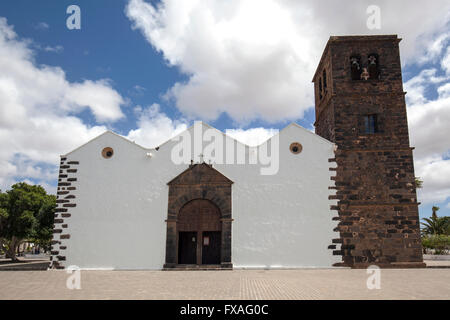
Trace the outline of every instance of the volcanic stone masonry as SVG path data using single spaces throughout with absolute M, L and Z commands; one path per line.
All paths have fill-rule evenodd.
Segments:
M 336 265 L 364 268 L 370 265 L 377 265 L 381 267 L 423 267 L 418 209 L 412 151 L 409 142 L 405 97 L 403 89 L 399 48 L 400 39 L 395 35 L 385 36 L 353 36 L 331 37 L 327 44 L 313 80 L 315 87 L 316 133 L 336 144 L 335 158 L 328 161 L 337 163 L 336 176 L 332 178 L 335 184 L 331 189 L 336 189 L 336 195 L 329 198 L 339 201 L 332 209 L 337 210 L 339 223 L 336 230 L 340 236 L 328 247 L 333 250 L 333 254 L 342 256 L 342 262 Z M 341 244 L 340 250 L 336 250 L 336 244 Z
M 57 191 L 57 201 L 56 199 L 57 206 L 55 210 L 54 224 L 52 245 L 51 252 L 51 268 L 58 269 L 64 269 L 64 264 L 66 257 L 64 253 L 67 248 L 67 240 L 71 238 L 67 231 L 69 218 L 71 217 L 70 208 L 76 207 L 74 191 L 77 189 L 75 185 L 77 180 L 76 176 L 77 170 L 76 166 L 79 165 L 79 161 L 67 161 L 67 157 L 61 157 Z

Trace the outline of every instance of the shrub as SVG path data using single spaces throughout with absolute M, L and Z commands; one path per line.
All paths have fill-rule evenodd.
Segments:
M 449 252 L 450 248 L 450 236 L 446 235 L 427 235 L 422 238 L 422 245 L 426 253 L 429 249 L 434 249 L 434 253 L 437 254 L 446 254 Z

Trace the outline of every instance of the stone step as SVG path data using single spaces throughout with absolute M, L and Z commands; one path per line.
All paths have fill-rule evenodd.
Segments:
M 220 265 L 177 265 L 177 266 L 170 268 L 163 268 L 164 271 L 209 271 L 228 270 L 232 270 L 232 268 L 230 267 L 223 267 Z
M 13 263 L 15 262 L 0 264 L 0 271 L 43 271 L 48 269 L 50 262 L 51 261 L 44 261 L 40 260 L 42 261 L 23 262 L 19 262 Z

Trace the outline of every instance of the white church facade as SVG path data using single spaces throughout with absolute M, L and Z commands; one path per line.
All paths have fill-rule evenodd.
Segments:
M 62 268 L 74 265 L 86 269 L 158 269 L 183 267 L 268 268 L 329 267 L 340 260 L 328 248 L 336 234 L 336 226 L 330 206 L 336 202 L 329 199 L 333 164 L 328 161 L 334 157 L 334 144 L 296 124 L 289 125 L 260 146 L 252 148 L 201 122 L 197 122 L 183 133 L 154 149 L 146 149 L 112 132 L 108 131 L 73 151 L 61 157 L 60 173 L 52 255 L 53 267 Z M 185 139 L 190 139 L 191 155 L 179 150 Z M 184 154 L 193 160 L 187 163 L 173 157 Z M 263 153 L 267 156 L 265 164 L 261 163 L 254 153 Z M 211 146 L 220 147 L 222 151 L 211 151 Z M 196 140 L 201 140 L 201 147 L 195 146 Z M 222 138 L 223 144 L 213 144 Z

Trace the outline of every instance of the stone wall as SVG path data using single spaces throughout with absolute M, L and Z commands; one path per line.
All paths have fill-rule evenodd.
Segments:
M 386 267 L 407 266 L 423 266 L 418 211 L 412 150 L 409 141 L 406 107 L 402 83 L 401 67 L 398 44 L 400 40 L 395 35 L 394 36 L 331 37 L 314 78 L 315 90 L 319 89 L 317 84 L 324 68 L 332 75 L 328 86 L 331 86 L 330 98 L 316 94 L 316 133 L 337 144 L 337 149 L 333 160 L 337 163 L 336 176 L 332 178 L 335 184 L 336 195 L 329 198 L 338 199 L 338 205 L 331 208 L 337 211 L 339 224 L 336 230 L 340 232 L 340 237 L 332 242 L 342 244 L 341 249 L 332 251 L 336 255 L 343 255 L 342 265 L 357 267 L 364 267 L 371 264 L 375 264 Z M 367 57 L 372 54 L 378 55 L 379 78 L 371 79 L 351 80 L 350 57 L 357 55 L 361 58 L 361 68 L 369 64 Z M 375 133 L 366 133 L 364 116 L 375 114 L 377 118 L 377 129 Z M 333 243 L 329 249 L 335 249 Z
M 53 237 L 51 251 L 51 263 L 50 267 L 56 269 L 65 269 L 65 265 L 66 257 L 65 253 L 67 249 L 66 239 L 70 239 L 70 235 L 68 232 L 68 226 L 71 215 L 71 208 L 76 207 L 76 197 L 73 193 L 76 188 L 76 183 L 77 179 L 76 175 L 77 171 L 78 161 L 68 161 L 66 157 L 61 157 L 57 191 L 57 206 L 55 210 Z

